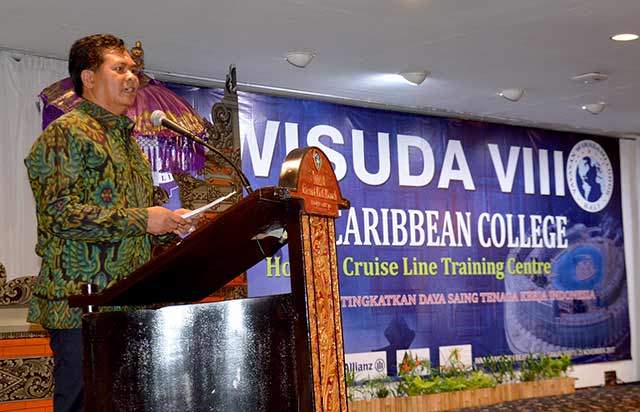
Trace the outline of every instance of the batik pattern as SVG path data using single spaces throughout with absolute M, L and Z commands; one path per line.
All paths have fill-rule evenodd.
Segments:
M 81 327 L 81 309 L 68 307 L 67 296 L 80 293 L 80 284 L 93 283 L 102 289 L 123 278 L 150 258 L 153 237 L 146 233 L 147 207 L 153 206 L 153 186 L 149 164 L 131 136 L 133 123 L 127 116 L 117 116 L 90 102 L 84 101 L 73 111 L 64 115 L 49 125 L 35 143 L 25 161 L 35 199 L 38 224 L 38 241 L 35 252 L 42 257 L 42 266 L 34 288 L 27 321 L 40 323 L 43 327 L 61 329 Z

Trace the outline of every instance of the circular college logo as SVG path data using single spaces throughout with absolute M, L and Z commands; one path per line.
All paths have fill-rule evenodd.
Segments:
M 597 143 L 591 140 L 582 140 L 574 146 L 569 154 L 566 170 L 568 187 L 571 194 L 576 203 L 584 210 L 593 213 L 599 212 L 606 207 L 609 202 L 613 192 L 614 182 L 612 166 L 608 156 L 602 147 Z

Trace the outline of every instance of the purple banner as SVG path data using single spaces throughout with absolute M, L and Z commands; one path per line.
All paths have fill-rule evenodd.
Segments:
M 621 209 L 619 146 L 617 140 L 602 137 L 392 112 L 305 100 L 240 93 L 240 114 L 243 169 L 254 187 L 277 185 L 281 162 L 292 148 L 307 146 L 319 146 L 331 160 L 343 194 L 352 204 L 335 223 L 346 356 L 386 352 L 384 370 L 393 376 L 398 355 L 409 348 L 438 366 L 448 348 L 461 348 L 464 356 L 476 361 L 496 355 L 522 356 L 529 353 L 570 353 L 578 363 L 630 359 L 630 334 Z M 249 294 L 257 296 L 289 292 L 290 267 L 286 248 L 249 271 Z M 197 103 L 201 112 L 208 110 L 220 96 L 205 89 L 189 88 L 186 99 Z

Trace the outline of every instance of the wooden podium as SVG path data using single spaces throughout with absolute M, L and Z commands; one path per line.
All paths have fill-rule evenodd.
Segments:
M 268 187 L 257 190 L 173 247 L 153 259 L 120 282 L 98 293 L 70 297 L 71 305 L 94 309 L 83 317 L 84 363 L 86 412 L 126 412 L 254 411 L 347 412 L 347 407 L 334 220 L 340 209 L 350 205 L 342 196 L 329 160 L 321 150 L 312 147 L 293 150 L 283 163 L 278 187 Z M 238 275 L 279 250 L 287 242 L 289 246 L 291 294 L 199 304 L 179 304 L 203 299 Z M 94 311 L 101 306 L 173 304 L 162 308 L 121 311 Z

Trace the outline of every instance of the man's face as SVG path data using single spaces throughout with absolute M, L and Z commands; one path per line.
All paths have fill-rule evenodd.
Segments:
M 89 70 L 83 70 L 82 76 L 84 91 L 82 96 L 107 110 L 117 115 L 121 115 L 134 103 L 139 85 L 139 81 L 136 75 L 136 64 L 127 52 L 122 52 L 115 50 L 105 50 L 103 53 L 103 62 L 95 71 Z

